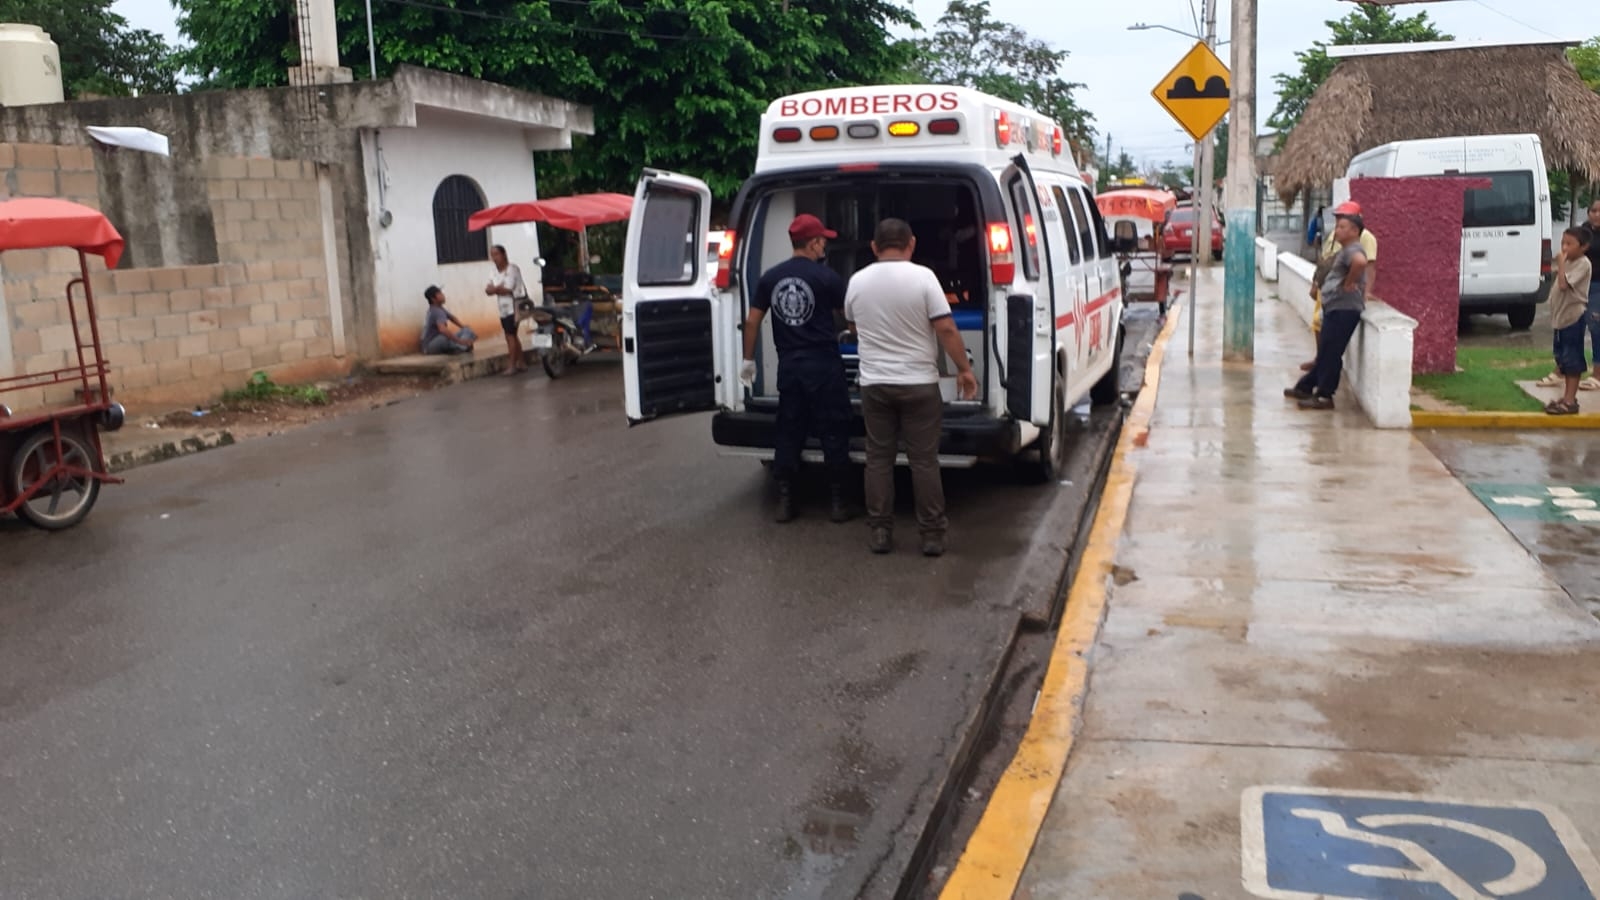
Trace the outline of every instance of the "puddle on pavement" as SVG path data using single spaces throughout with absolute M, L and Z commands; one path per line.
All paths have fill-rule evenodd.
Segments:
M 857 738 L 848 736 L 840 739 L 834 751 L 835 768 L 832 783 L 822 788 L 811 805 L 802 814 L 798 832 L 787 835 L 782 841 L 782 856 L 798 865 L 789 889 L 782 895 L 787 900 L 819 900 L 825 896 L 843 896 L 835 878 L 860 848 L 877 806 L 875 794 L 883 789 L 900 769 L 898 761 L 879 758 L 874 750 Z M 916 661 L 911 660 L 903 664 L 914 668 Z

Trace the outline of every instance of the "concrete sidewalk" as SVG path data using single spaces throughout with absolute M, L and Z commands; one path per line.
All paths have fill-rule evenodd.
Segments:
M 1104 623 L 1090 655 L 1090 689 L 1074 747 L 1015 896 L 1120 900 L 1261 897 L 1449 898 L 1454 897 L 1583 898 L 1600 890 L 1591 848 L 1600 841 L 1600 624 L 1558 587 L 1487 509 L 1408 431 L 1375 431 L 1349 397 L 1334 414 L 1301 411 L 1281 395 L 1312 350 L 1310 335 L 1286 305 L 1267 299 L 1258 304 L 1255 364 L 1222 364 L 1220 270 L 1200 290 L 1196 355 L 1185 355 L 1187 322 L 1179 324 L 1166 351 L 1148 442 L 1129 453 L 1137 468 Z

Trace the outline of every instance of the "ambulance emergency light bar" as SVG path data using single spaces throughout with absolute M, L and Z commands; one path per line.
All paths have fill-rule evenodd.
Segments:
M 874 140 L 885 131 L 892 138 L 914 138 L 924 134 L 936 136 L 956 136 L 963 132 L 963 116 L 944 116 L 925 121 L 900 116 L 919 113 L 950 113 L 958 111 L 962 103 L 955 92 L 926 92 L 844 96 L 790 98 L 778 102 L 778 116 L 785 119 L 876 115 L 897 117 L 881 128 L 878 122 L 847 122 L 843 128 L 833 123 L 814 124 L 807 129 L 793 125 L 781 125 L 774 128 L 770 136 L 776 144 L 796 144 L 808 137 L 813 143 L 826 143 L 845 138 L 856 140 Z M 997 150 L 1020 144 L 1028 150 L 1047 150 L 1054 156 L 1060 156 L 1065 142 L 1062 128 L 1047 120 L 1037 121 L 1001 110 L 992 113 L 992 136 Z

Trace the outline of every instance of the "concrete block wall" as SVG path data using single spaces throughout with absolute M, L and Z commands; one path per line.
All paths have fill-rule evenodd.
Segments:
M 217 220 L 222 261 L 214 264 L 108 271 L 91 257 L 91 282 L 115 397 L 131 407 L 204 403 L 263 369 L 283 383 L 326 377 L 348 371 L 348 362 L 335 358 L 315 170 L 301 161 L 220 159 L 207 162 L 211 201 Z M 48 371 L 76 363 L 65 286 L 77 273 L 77 254 L 64 250 L 0 252 L 4 313 L 0 329 L 0 376 Z M 0 144 L 0 162 L 14 160 L 5 177 L 7 190 L 19 196 L 21 186 L 99 207 L 98 191 L 81 192 L 95 185 L 91 148 Z M 2 400 L 17 411 L 72 401 L 74 385 L 59 385 L 5 394 Z M 141 227 L 139 223 L 114 223 L 121 229 Z

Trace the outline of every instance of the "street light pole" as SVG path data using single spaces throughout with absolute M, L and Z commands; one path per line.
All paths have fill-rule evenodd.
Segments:
M 1255 284 L 1255 204 L 1256 32 L 1257 0 L 1232 0 L 1231 19 L 1232 41 L 1231 66 L 1232 83 L 1229 130 L 1229 154 L 1225 199 L 1226 217 L 1224 311 L 1224 359 L 1251 360 L 1254 352 Z

